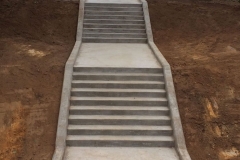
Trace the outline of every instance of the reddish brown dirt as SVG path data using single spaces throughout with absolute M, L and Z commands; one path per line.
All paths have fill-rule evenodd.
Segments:
M 1 27 L 0 37 L 0 102 L 0 159 L 7 160 L 38 160 L 51 159 L 55 145 L 55 139 L 60 99 L 63 76 L 64 70 L 64 66 L 73 47 L 75 40 L 78 11 L 78 3 L 59 2 L 46 0 L 0 0 L 0 29 Z
M 240 63 L 240 8 L 233 3 L 226 5 L 215 3 L 211 3 L 207 0 L 201 2 L 186 0 L 180 2 L 163 0 L 148 0 L 155 41 L 157 45 L 172 66 L 175 86 L 188 149 L 193 160 L 239 160 L 240 140 Z M 76 31 L 78 5 L 74 3 L 49 1 L 45 0 L 1 0 L 0 5 L 0 76 L 0 159 L 9 160 L 21 159 L 28 160 L 51 159 L 54 149 L 64 66 L 74 44 Z M 222 3 L 228 4 L 230 2 L 218 0 Z
M 172 67 L 173 74 L 176 91 L 188 150 L 193 160 L 222 160 L 226 159 L 233 160 L 240 160 L 240 65 L 240 5 L 225 5 L 214 3 L 204 3 L 185 1 L 178 2 L 174 1 L 148 0 L 155 42 Z

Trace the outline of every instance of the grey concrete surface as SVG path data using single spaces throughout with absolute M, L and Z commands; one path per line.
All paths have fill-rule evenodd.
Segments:
M 139 0 L 138 3 L 133 4 L 127 3 L 129 4 L 125 4 L 121 0 L 117 1 L 111 1 L 111 3 L 86 3 L 85 13 L 84 18 L 83 42 L 88 43 L 147 43 L 147 39 L 146 36 L 140 38 L 138 33 L 130 31 L 134 29 L 138 30 L 141 29 L 141 32 L 145 34 L 146 32 L 144 23 L 139 23 L 139 20 L 143 20 L 143 12 L 142 5 Z M 140 9 L 136 11 L 128 9 L 133 7 L 134 9 L 138 8 Z M 85 36 L 90 34 L 95 34 L 95 37 L 91 36 L 91 37 Z M 102 37 L 102 33 L 106 33 L 104 37 Z M 132 33 L 131 37 L 129 37 L 128 33 Z M 115 34 L 119 32 L 123 34 Z M 105 2 L 104 0 L 99 2 Z M 95 10 L 92 9 L 94 6 Z M 122 22 L 123 23 L 119 23 L 119 21 Z M 128 22 L 131 20 L 131 23 Z
M 74 160 L 179 160 L 178 156 L 174 149 L 170 148 L 171 149 L 165 148 L 119 148 L 117 149 L 109 147 L 80 147 L 68 147 L 67 146 L 65 159 Z
M 77 58 L 76 62 L 74 66 L 77 67 L 112 67 L 119 68 L 117 67 L 128 68 L 160 68 L 161 66 L 155 57 L 153 53 L 147 44 L 106 44 L 96 43 L 98 44 L 92 43 L 84 43 L 86 44 L 82 44 L 80 51 L 81 53 Z
M 56 147 L 53 160 L 97 159 L 98 160 L 144 159 L 159 160 L 190 160 L 185 144 L 173 83 L 170 66 L 155 45 L 153 41 L 148 9 L 146 1 L 134 0 L 85 0 L 80 1 L 78 30 L 77 33 L 77 41 L 72 53 L 66 65 L 56 141 Z M 84 42 L 99 42 L 97 43 L 81 43 L 82 38 Z M 110 16 L 106 13 L 113 13 L 115 14 Z M 86 11 L 84 16 L 84 9 L 86 5 Z M 145 20 L 145 28 L 142 27 Z M 140 39 L 145 41 L 135 41 Z

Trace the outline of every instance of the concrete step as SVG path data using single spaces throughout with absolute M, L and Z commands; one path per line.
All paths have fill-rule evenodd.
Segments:
M 137 7 L 115 7 L 99 6 L 85 6 L 85 10 L 89 10 L 104 11 L 143 11 L 143 8 L 141 6 Z
M 137 73 L 90 73 L 84 72 L 78 73 L 80 72 L 74 72 L 73 75 L 73 80 L 103 80 L 120 81 L 122 80 L 127 81 L 131 80 L 134 81 L 134 80 L 141 81 L 163 81 L 164 77 L 163 78 L 163 74 L 153 74 L 141 73 L 143 74 Z
M 137 4 L 128 4 L 114 3 L 85 3 L 85 7 L 142 7 L 142 4 L 141 3 Z
M 71 105 L 75 106 L 78 105 L 85 105 L 90 106 L 97 105 L 116 106 L 166 106 L 168 105 L 168 101 L 166 98 L 162 98 L 136 97 L 71 97 L 70 100 Z
M 95 38 L 87 37 L 83 37 L 82 40 L 82 42 L 87 43 L 147 43 L 147 38 Z
M 143 24 L 103 24 L 97 23 L 99 24 L 93 23 L 85 23 L 83 24 L 84 28 L 106 28 L 113 29 L 117 28 L 122 29 L 145 29 L 145 25 Z
M 174 139 L 170 136 L 113 136 L 99 135 L 93 136 L 95 135 L 87 136 L 83 136 L 69 135 L 66 140 L 67 146 L 80 146 L 105 147 L 174 147 Z
M 71 92 L 71 96 L 86 97 L 166 97 L 166 91 L 163 89 L 115 89 L 109 88 L 111 89 L 97 88 L 72 88 Z
M 94 23 L 109 24 L 145 24 L 145 21 L 143 20 L 135 20 L 137 21 L 129 20 L 119 20 L 103 19 L 84 19 L 84 23 Z
M 83 33 L 83 37 L 96 38 L 101 38 L 99 37 L 106 38 L 147 38 L 147 34 L 139 34 L 123 33 L 102 33 L 104 34 L 100 33 L 95 34 L 89 33 Z
M 143 126 L 119 125 L 69 125 L 68 128 L 68 135 L 133 135 L 152 136 L 157 136 L 162 135 L 167 136 L 171 136 L 173 132 L 171 127 L 169 126 Z
M 120 20 L 144 20 L 144 17 L 142 16 L 137 16 L 121 15 L 84 15 L 84 19 L 105 19 Z
M 169 116 L 155 116 L 137 115 L 70 115 L 68 121 L 70 125 L 144 125 L 165 126 L 170 126 L 171 124 L 171 120 Z
M 165 85 L 164 82 L 158 81 L 160 82 L 154 81 L 98 81 L 80 80 L 73 80 L 72 83 L 72 88 L 112 88 L 129 89 L 165 89 Z
M 163 115 L 168 116 L 170 112 L 168 107 L 160 106 L 141 106 L 143 107 L 135 106 L 94 106 L 70 106 L 70 109 L 69 114 L 72 115 Z
M 161 68 L 119 68 L 103 67 L 74 67 L 73 70 L 75 72 L 80 72 L 97 73 L 99 72 L 104 73 L 120 73 L 118 74 L 123 73 L 150 73 L 148 74 L 155 73 L 163 73 L 163 69 Z
M 128 15 L 139 16 L 143 16 L 143 11 L 105 11 L 93 10 L 89 10 L 85 9 L 85 15 Z
M 146 34 L 146 30 L 144 29 L 126 29 L 112 28 L 106 29 L 108 28 L 84 28 L 83 31 L 83 33 L 94 33 L 98 34 L 99 33 L 125 33 L 140 34 Z

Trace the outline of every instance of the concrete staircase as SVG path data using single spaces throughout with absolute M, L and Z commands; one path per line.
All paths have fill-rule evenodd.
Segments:
M 86 160 L 191 160 L 186 148 L 172 77 L 171 68 L 153 41 L 152 33 L 147 4 L 146 0 L 80 0 L 79 17 L 77 35 L 77 40 L 69 59 L 65 67 L 64 80 L 61 101 L 56 142 L 56 148 L 54 153 L 53 160 L 77 160 L 81 159 Z
M 147 43 L 147 38 L 144 19 L 143 12 L 142 4 L 126 4 L 94 3 L 85 3 L 83 31 L 83 42 L 98 43 Z
M 166 92 L 161 68 L 88 68 L 74 67 L 71 96 L 71 101 L 67 141 L 67 146 L 81 146 L 104 147 L 108 146 L 115 147 L 174 147 L 174 140 L 172 134 L 171 119 L 169 115 L 168 101 L 166 97 Z

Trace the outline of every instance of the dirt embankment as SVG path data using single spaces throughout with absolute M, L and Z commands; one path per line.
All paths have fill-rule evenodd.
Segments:
M 234 4 L 228 5 L 213 4 L 208 1 L 199 3 L 195 0 L 184 0 L 180 3 L 176 1 L 158 0 L 148 0 L 155 42 L 172 66 L 176 90 L 188 149 L 193 160 L 239 160 L 240 140 L 240 70 L 240 8 Z M 0 147 L 0 159 L 8 160 L 20 159 L 29 160 L 50 159 L 54 150 L 56 129 L 64 68 L 65 63 L 74 45 L 77 20 L 78 4 L 73 3 L 42 0 L 1 0 L 0 5 L 0 76 L 0 124 L 1 128 Z
M 190 154 L 193 160 L 240 160 L 240 64 L 240 5 L 226 5 L 215 3 L 185 1 L 148 0 L 155 42 L 172 67 L 175 86 L 187 145 Z
M 0 159 L 7 160 L 23 159 L 26 160 L 38 160 L 51 159 L 55 145 L 55 138 L 59 108 L 62 83 L 65 63 L 74 45 L 75 39 L 78 11 L 78 3 L 60 2 L 45 0 L 0 0 L 0 26 L 1 30 L 0 35 L 0 106 Z

